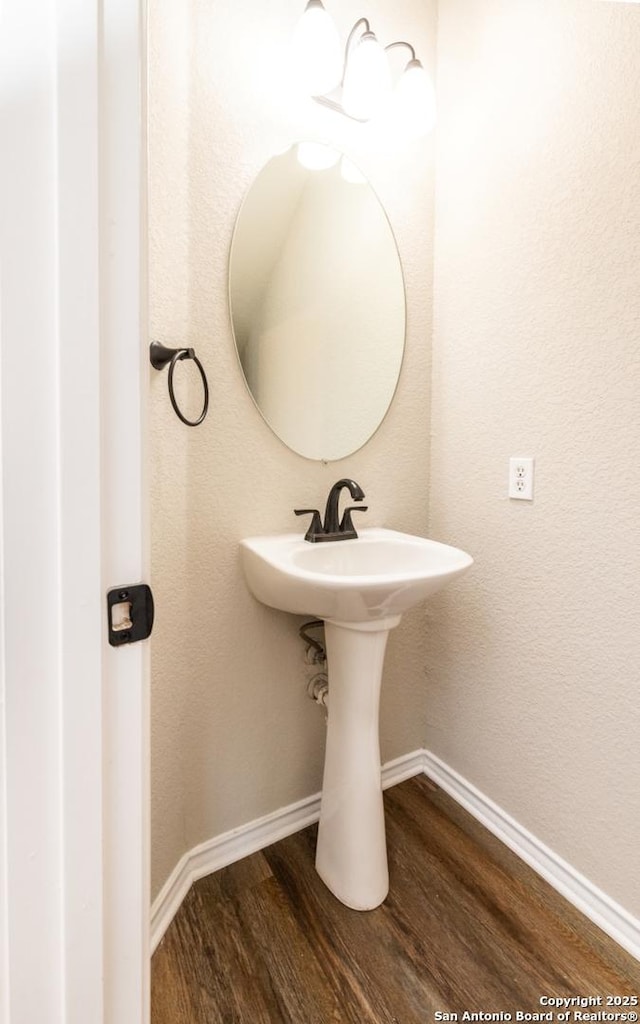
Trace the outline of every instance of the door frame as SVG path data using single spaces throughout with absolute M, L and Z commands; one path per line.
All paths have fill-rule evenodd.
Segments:
M 145 1024 L 149 1016 L 149 843 L 148 642 L 117 649 L 107 645 L 106 589 L 148 579 L 148 521 L 145 447 L 148 362 L 146 357 L 145 114 L 145 0 L 2 0 L 0 38 L 0 88 L 3 147 L 0 188 L 0 647 L 0 1018 L 10 1024 L 47 1020 L 53 1024 Z

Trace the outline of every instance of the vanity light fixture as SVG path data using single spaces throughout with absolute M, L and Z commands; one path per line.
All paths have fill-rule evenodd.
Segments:
M 315 101 L 356 121 L 366 123 L 392 109 L 393 119 L 402 123 L 403 129 L 413 136 L 427 134 L 435 124 L 435 96 L 432 82 L 410 43 L 398 41 L 382 47 L 366 18 L 358 19 L 349 33 L 343 58 L 335 59 L 339 49 L 338 33 L 321 0 L 309 0 L 296 28 L 294 38 L 295 55 L 303 81 Z M 390 55 L 399 48 L 408 51 L 409 58 L 394 85 Z

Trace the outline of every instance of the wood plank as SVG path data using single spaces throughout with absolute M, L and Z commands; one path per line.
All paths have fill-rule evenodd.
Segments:
M 458 994 L 449 996 L 452 1008 L 467 1008 L 474 991 L 491 1000 L 526 1011 L 539 1011 L 540 994 L 569 995 L 628 991 L 628 981 L 599 957 L 587 940 L 517 878 L 503 868 L 484 848 L 476 843 L 426 796 L 419 781 L 413 787 L 399 787 L 388 795 L 387 814 L 391 853 L 398 866 L 404 866 L 404 882 L 392 881 L 391 904 L 412 908 L 410 925 L 420 912 L 425 924 L 436 905 L 446 923 L 446 933 L 439 936 L 434 952 L 449 950 L 444 959 L 457 963 Z M 410 859 L 424 857 L 420 872 L 416 872 Z M 463 983 L 464 972 L 469 972 L 468 982 Z
M 272 872 L 262 852 L 258 852 L 223 868 L 197 881 L 197 889 L 200 895 L 218 899 L 228 899 L 233 898 L 238 894 L 259 884 L 271 876 Z
M 234 900 L 209 900 L 200 896 L 195 885 L 184 902 L 152 960 L 152 984 L 151 1021 L 175 1024 L 210 1024 L 249 1021 L 264 1024 L 279 1020 L 277 994 L 271 988 L 268 973 L 259 954 L 239 917 Z
M 539 875 L 435 783 L 425 776 L 419 776 L 414 780 L 416 792 L 423 793 L 430 803 L 437 807 L 475 843 L 484 850 L 508 875 L 521 883 L 521 891 L 548 909 L 568 928 L 580 937 L 624 978 L 627 985 L 632 987 L 638 984 L 638 962 L 556 891 Z M 393 795 L 402 796 L 403 790 L 393 790 Z

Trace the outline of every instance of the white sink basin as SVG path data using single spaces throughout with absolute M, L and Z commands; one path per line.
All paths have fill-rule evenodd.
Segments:
M 381 528 L 360 529 L 358 539 L 311 544 L 298 535 L 287 534 L 249 538 L 241 541 L 242 563 L 246 579 L 253 594 L 263 603 L 280 610 L 344 622 L 361 623 L 395 617 L 429 596 L 472 565 L 473 559 L 461 550 L 438 542 Z

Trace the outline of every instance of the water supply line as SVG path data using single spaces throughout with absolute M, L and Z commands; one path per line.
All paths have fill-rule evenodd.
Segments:
M 299 635 L 306 644 L 306 659 L 309 664 L 322 664 L 326 662 L 326 648 L 323 640 L 315 639 L 307 634 L 310 629 L 324 629 L 324 621 L 320 619 L 314 619 L 303 624 L 299 630 Z

